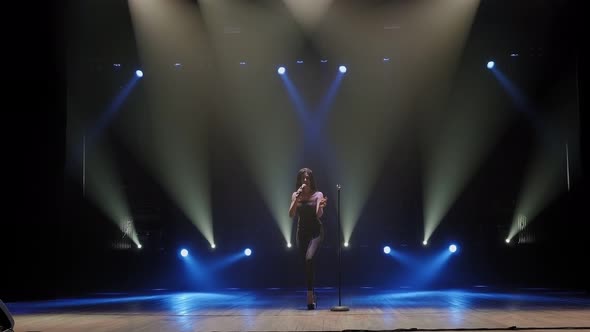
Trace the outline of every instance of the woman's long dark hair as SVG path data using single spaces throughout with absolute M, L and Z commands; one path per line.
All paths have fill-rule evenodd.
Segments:
M 317 191 L 316 186 L 315 178 L 314 178 L 312 170 L 308 168 L 303 168 L 298 171 L 296 182 L 295 190 L 299 189 L 303 183 L 303 177 L 306 172 L 309 176 L 310 184 L 310 190 L 313 194 Z

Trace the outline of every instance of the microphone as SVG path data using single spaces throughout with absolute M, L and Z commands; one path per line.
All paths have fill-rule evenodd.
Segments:
M 306 186 L 306 184 L 302 184 L 300 188 L 296 191 L 296 197 L 298 197 Z

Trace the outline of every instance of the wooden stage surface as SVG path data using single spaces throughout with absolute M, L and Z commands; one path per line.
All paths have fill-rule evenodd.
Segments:
M 302 290 L 286 289 L 261 289 L 257 290 L 227 289 L 211 292 L 175 292 L 158 290 L 142 293 L 109 293 L 91 294 L 81 297 L 29 302 L 10 302 L 6 303 L 15 321 L 15 331 L 208 331 L 303 331 L 384 330 L 515 330 L 523 329 L 539 331 L 574 330 L 590 330 L 590 295 L 586 292 L 561 291 L 544 289 L 520 289 L 504 290 L 477 287 L 468 289 L 421 291 L 406 289 L 382 289 L 368 288 L 346 289 L 342 291 L 342 305 L 348 306 L 350 310 L 346 312 L 334 312 L 329 309 L 338 304 L 338 290 L 333 288 L 318 289 L 318 310 L 308 311 L 305 305 L 305 294 Z

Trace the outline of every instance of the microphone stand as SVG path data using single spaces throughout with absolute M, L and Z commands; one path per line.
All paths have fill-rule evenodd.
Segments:
M 337 200 L 337 211 L 338 233 L 338 295 L 339 299 L 338 306 L 331 307 L 331 311 L 349 311 L 349 308 L 346 306 L 342 306 L 341 301 L 341 248 L 342 246 L 340 237 L 341 233 L 340 228 L 340 195 L 341 185 L 337 184 L 338 193 Z

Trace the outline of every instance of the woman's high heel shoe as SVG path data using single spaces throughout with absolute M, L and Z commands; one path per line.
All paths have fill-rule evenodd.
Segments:
M 310 310 L 315 310 L 317 306 L 317 298 L 315 292 L 313 294 L 313 302 L 309 304 L 307 304 L 307 309 Z
M 315 310 L 315 303 L 310 303 L 312 304 L 307 304 L 307 309 L 310 310 Z

